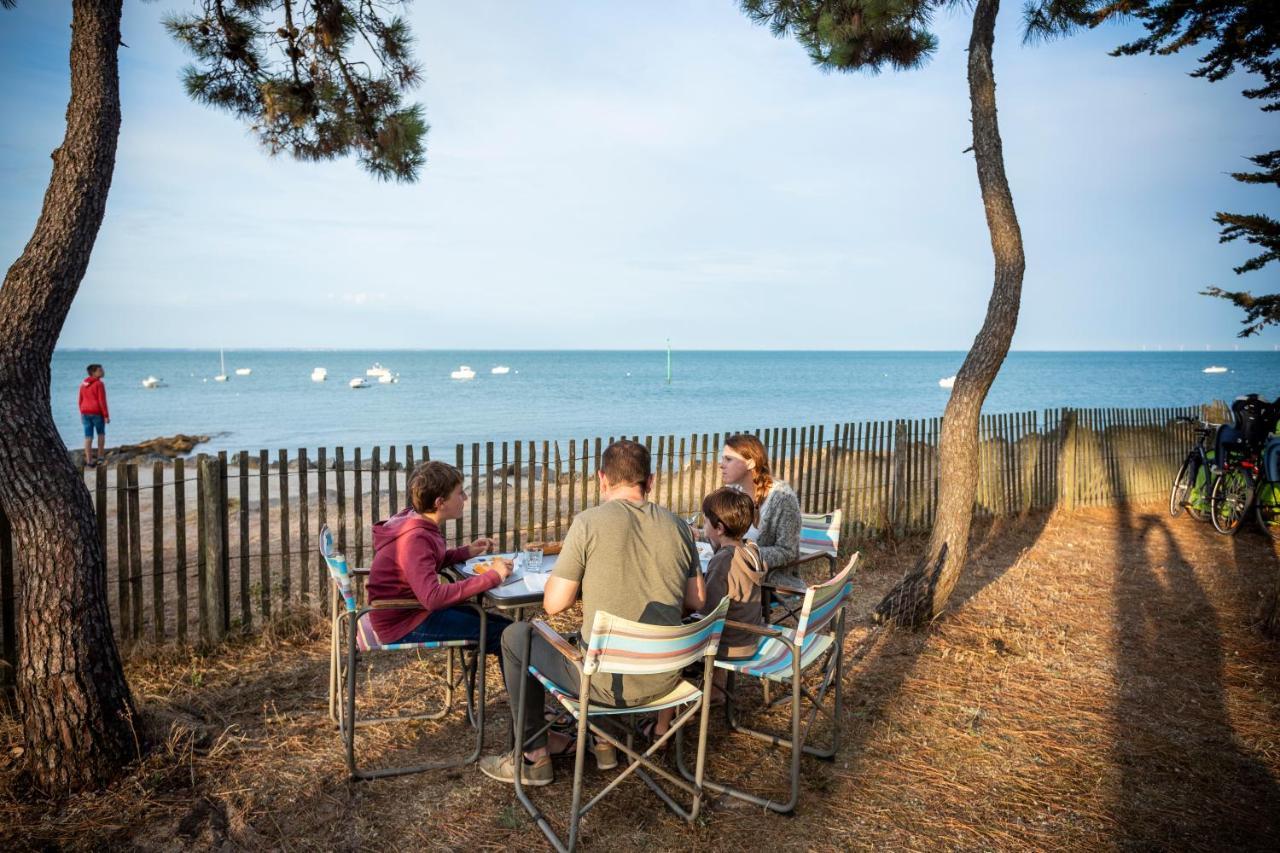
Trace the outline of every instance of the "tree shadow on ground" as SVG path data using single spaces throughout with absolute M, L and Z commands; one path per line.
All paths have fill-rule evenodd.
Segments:
M 926 647 L 933 632 L 931 628 L 912 630 L 887 625 L 872 628 L 846 664 L 846 707 L 845 732 L 838 760 L 846 760 L 855 773 L 862 760 L 863 748 L 877 721 L 883 718 Z M 1018 517 L 976 522 L 971 533 L 968 563 L 952 594 L 947 610 L 939 619 L 945 621 L 985 589 L 1005 575 L 1038 540 L 1052 517 L 1050 511 L 1037 511 Z M 927 541 L 917 543 L 921 557 L 925 552 Z
M 1119 559 L 1114 580 L 1112 621 L 1116 659 L 1115 741 L 1112 758 L 1118 771 L 1115 808 L 1118 842 L 1121 847 L 1274 849 L 1280 825 L 1280 788 L 1269 772 L 1240 742 L 1229 716 L 1224 678 L 1224 648 L 1221 615 L 1169 529 L 1170 517 L 1158 512 L 1144 513 L 1122 505 L 1116 511 L 1115 545 Z

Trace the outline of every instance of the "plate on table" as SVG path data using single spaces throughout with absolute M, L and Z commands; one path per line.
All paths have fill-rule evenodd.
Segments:
M 517 582 L 523 578 L 524 574 L 522 563 L 515 554 L 498 554 L 475 557 L 468 560 L 461 565 L 461 571 L 468 576 L 481 576 L 488 571 L 494 556 L 501 556 L 514 564 L 514 568 L 511 574 L 503 581 L 503 585 Z

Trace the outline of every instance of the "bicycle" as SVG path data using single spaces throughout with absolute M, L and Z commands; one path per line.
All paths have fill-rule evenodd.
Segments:
M 1195 425 L 1196 441 L 1175 476 L 1169 498 L 1169 512 L 1172 517 L 1176 517 L 1185 509 L 1194 520 L 1203 521 L 1208 515 L 1207 493 L 1213 484 L 1210 478 L 1213 471 L 1212 462 L 1206 444 L 1208 438 L 1216 432 L 1219 425 L 1188 416 L 1178 416 L 1175 421 Z
M 1273 539 L 1280 540 L 1280 435 L 1273 435 L 1269 439 L 1262 452 L 1261 480 L 1256 490 L 1254 507 L 1259 526 Z
M 1243 453 L 1236 458 L 1224 459 L 1214 482 L 1210 497 L 1211 519 L 1214 527 L 1219 533 L 1230 536 L 1238 531 L 1241 523 L 1253 505 L 1261 473 L 1256 455 Z

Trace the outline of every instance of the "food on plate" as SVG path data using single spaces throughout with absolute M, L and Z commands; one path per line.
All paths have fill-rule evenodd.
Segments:
M 510 562 L 501 557 L 495 557 L 490 560 L 483 561 L 474 565 L 473 570 L 477 575 L 486 573 L 499 565 L 510 569 Z

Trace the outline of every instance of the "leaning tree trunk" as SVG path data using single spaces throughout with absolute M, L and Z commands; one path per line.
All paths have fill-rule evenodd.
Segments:
M 20 656 L 17 672 L 17 701 L 23 724 L 27 765 L 36 786 L 50 793 L 101 785 L 140 752 L 133 726 L 133 705 L 112 634 L 106 600 L 104 556 L 97 537 L 93 507 L 55 427 L 50 408 L 50 363 L 65 319 L 86 270 L 103 217 L 114 166 L 120 118 L 117 52 L 120 39 L 121 0 L 74 0 L 70 57 L 71 89 L 64 142 L 52 155 L 52 174 L 34 234 L 0 287 L 0 468 L 0 504 L 10 520 L 21 587 L 18 609 Z M 62 389 L 59 405 L 72 405 L 72 389 Z
M 973 131 L 973 149 L 994 258 L 994 284 L 984 323 L 958 374 L 944 414 L 939 452 L 941 474 L 938 507 L 927 558 L 883 599 L 876 609 L 879 617 L 911 625 L 921 625 L 942 611 L 965 563 L 979 469 L 978 427 L 982 404 L 1007 354 L 1016 327 L 1025 262 L 1021 235 L 1004 167 L 997 117 L 992 51 L 999 0 L 977 0 L 969 49 L 968 73 Z

